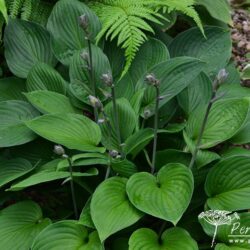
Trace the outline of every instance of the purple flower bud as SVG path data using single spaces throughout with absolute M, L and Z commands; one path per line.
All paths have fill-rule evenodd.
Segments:
M 63 147 L 60 145 L 55 145 L 54 148 L 54 150 L 53 150 L 55 154 L 60 155 L 58 156 L 62 156 L 65 155 L 65 151 Z
M 79 19 L 79 23 L 80 25 L 83 29 L 84 30 L 86 31 L 88 29 L 89 23 L 89 19 L 87 15 L 85 14 L 84 14 L 80 16 Z
M 159 86 L 160 82 L 155 76 L 153 73 L 149 73 L 151 74 L 147 74 L 145 78 L 145 81 L 150 85 L 157 87 Z
M 111 150 L 110 152 L 109 150 L 109 153 L 112 158 L 116 158 L 117 157 L 119 153 L 115 150 Z
M 112 87 L 113 85 L 113 78 L 111 74 L 109 73 L 104 73 L 106 74 L 102 74 L 101 79 L 107 86 Z

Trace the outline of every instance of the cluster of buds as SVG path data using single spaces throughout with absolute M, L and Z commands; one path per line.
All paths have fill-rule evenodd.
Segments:
M 87 15 L 85 14 L 84 14 L 80 16 L 79 19 L 79 24 L 86 33 L 88 31 L 89 23 L 89 19 Z
M 90 95 L 89 96 L 89 101 L 92 107 L 102 110 L 103 108 L 103 106 L 100 100 L 94 96 Z
M 102 80 L 105 85 L 106 83 L 106 86 L 110 87 L 114 87 L 113 82 L 113 78 L 111 73 L 104 73 L 106 74 L 102 74 L 101 79 Z
M 53 152 L 57 155 L 63 157 L 64 158 L 68 158 L 68 156 L 69 155 L 65 154 L 65 152 L 64 148 L 60 145 L 55 145 L 54 148 Z
M 217 91 L 220 86 L 220 85 L 224 83 L 228 77 L 229 73 L 225 70 L 227 69 L 221 69 L 217 75 L 215 81 L 214 80 L 213 87 L 214 91 Z
M 153 73 L 149 73 L 151 74 L 147 74 L 145 78 L 145 80 L 148 84 L 152 86 L 159 87 L 160 83 L 160 79 L 159 81 Z
M 109 153 L 109 155 L 113 158 L 117 158 L 115 159 L 121 158 L 120 153 L 119 155 L 118 151 L 114 150 L 110 150 Z

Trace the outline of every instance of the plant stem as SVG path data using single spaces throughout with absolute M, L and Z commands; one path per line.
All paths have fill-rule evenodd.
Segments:
M 119 120 L 117 108 L 116 98 L 114 86 L 112 86 L 111 89 L 111 93 L 112 97 L 113 107 L 115 119 L 115 126 L 117 138 L 121 155 L 122 158 L 124 158 L 124 155 L 122 147 L 121 143 L 122 144 L 120 131 Z
M 215 231 L 213 236 L 212 245 L 211 243 L 211 248 L 214 246 L 215 240 L 217 233 L 218 229 L 218 225 L 215 225 Z
M 78 220 L 78 214 L 77 205 L 75 192 L 73 178 L 73 173 L 72 162 L 69 156 L 67 159 L 69 164 L 70 176 L 70 180 L 71 192 L 73 205 L 75 217 L 76 220 Z
M 161 226 L 158 234 L 160 239 L 160 237 L 161 237 L 164 230 L 167 224 L 167 223 L 168 222 L 164 221 Z
M 88 64 L 89 69 L 90 79 L 90 83 L 92 88 L 93 96 L 96 97 L 96 85 L 94 77 L 93 60 L 92 53 L 91 42 L 89 38 L 85 38 L 87 39 L 89 55 L 89 66 Z M 94 112 L 95 120 L 97 123 L 98 119 L 98 111 L 97 107 L 94 107 Z
M 216 95 L 216 91 L 213 91 L 213 93 L 207 107 L 206 111 L 201 127 L 198 138 L 192 157 L 189 167 L 191 169 L 193 168 L 197 157 L 198 153 L 202 138 L 204 132 L 208 119 L 209 114 L 211 109 L 214 102 L 213 101 Z
M 160 95 L 160 91 L 158 86 L 155 86 L 156 92 L 156 100 L 155 111 L 154 128 L 154 140 L 153 145 L 152 162 L 152 166 L 151 173 L 153 174 L 155 171 L 156 155 L 157 146 L 157 142 L 158 136 L 157 137 L 158 127 L 158 117 L 159 107 Z

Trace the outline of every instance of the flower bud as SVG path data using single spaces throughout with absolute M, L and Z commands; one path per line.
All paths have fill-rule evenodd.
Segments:
M 151 116 L 151 111 L 147 109 L 145 110 L 144 111 L 144 118 L 147 119 Z
M 155 76 L 153 73 L 149 73 L 151 74 L 147 74 L 145 78 L 145 81 L 150 85 L 157 87 L 159 86 L 160 82 Z
M 100 124 L 106 123 L 104 122 L 107 120 L 104 119 L 98 119 L 97 123 Z
M 87 15 L 85 14 L 84 14 L 80 16 L 79 19 L 79 23 L 80 25 L 83 29 L 84 30 L 86 31 L 88 28 L 89 24 L 89 20 Z
M 113 85 L 113 78 L 111 74 L 109 73 L 104 73 L 106 74 L 102 74 L 101 79 L 107 86 L 112 87 Z
M 224 83 L 228 77 L 229 73 L 224 69 L 221 69 L 218 74 L 217 77 L 217 81 L 218 79 L 219 84 Z
M 89 95 L 89 101 L 92 107 L 96 108 L 101 109 L 103 106 L 99 99 L 91 95 Z
M 62 156 L 65 155 L 65 151 L 63 147 L 60 145 L 55 145 L 54 148 L 54 150 L 53 150 L 55 154 L 60 155 L 58 156 Z
M 85 51 L 83 51 L 80 55 L 81 57 L 84 61 L 89 62 L 89 53 Z
M 115 150 L 111 150 L 110 152 L 109 150 L 109 153 L 112 158 L 116 158 L 117 157 L 119 153 Z

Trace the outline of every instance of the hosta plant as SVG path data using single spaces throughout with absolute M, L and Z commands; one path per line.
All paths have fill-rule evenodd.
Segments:
M 250 90 L 240 86 L 240 75 L 231 59 L 232 44 L 227 24 L 231 24 L 228 4 L 224 1 L 216 0 L 212 6 L 210 1 L 175 0 L 155 1 L 94 1 L 62 0 L 49 2 L 43 1 L 0 1 L 3 22 L 3 40 L 1 53 L 0 108 L 0 249 L 9 250 L 161 250 L 187 250 L 210 249 L 212 244 L 216 250 L 248 250 L 250 245 L 244 241 L 231 241 L 228 236 L 232 233 L 232 224 L 223 222 L 235 221 L 245 228 L 250 225 L 249 213 L 250 203 L 250 154 L 245 145 L 250 142 L 249 130 Z M 35 19 L 39 6 L 49 5 L 47 14 Z M 227 220 L 220 220 L 218 214 L 228 215 Z

